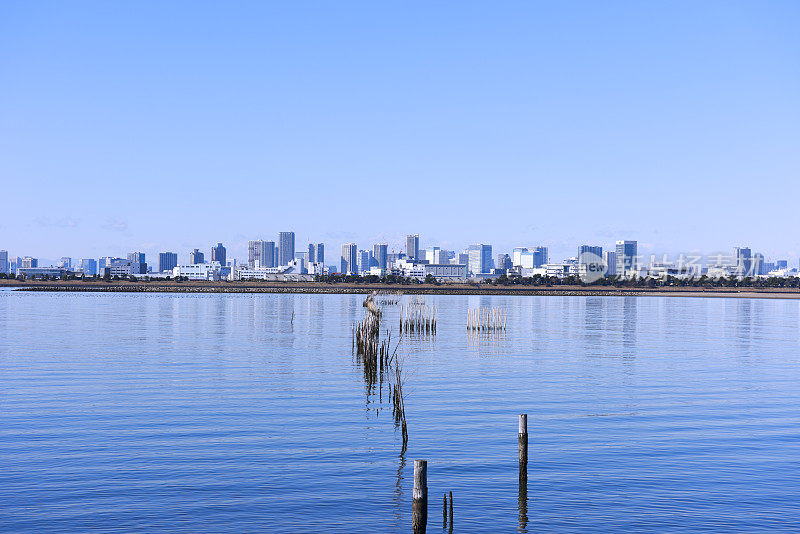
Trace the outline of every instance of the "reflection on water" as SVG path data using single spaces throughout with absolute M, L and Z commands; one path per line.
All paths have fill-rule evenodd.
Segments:
M 636 357 L 637 334 L 637 325 L 638 297 L 623 297 L 623 308 L 622 327 L 621 329 L 623 337 L 623 357 L 632 359 Z
M 429 495 L 437 496 L 452 490 L 457 499 L 459 532 L 597 532 L 800 531 L 797 422 L 800 307 L 796 301 L 692 298 L 425 296 L 425 304 L 437 307 L 437 335 L 397 335 L 398 306 L 383 307 L 403 364 L 409 443 L 405 451 L 386 407 L 385 382 L 368 385 L 352 351 L 352 325 L 363 316 L 363 295 L 26 294 L 0 291 L 0 521 L 9 533 L 78 532 L 101 530 L 172 532 L 407 532 L 410 528 L 412 460 L 428 459 Z M 465 329 L 468 308 L 501 308 L 508 312 L 507 331 L 475 336 Z M 513 426 L 518 413 L 529 416 L 531 463 L 515 461 Z

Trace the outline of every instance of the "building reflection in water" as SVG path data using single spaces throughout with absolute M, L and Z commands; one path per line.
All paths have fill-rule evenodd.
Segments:
M 634 359 L 637 352 L 638 299 L 643 297 L 627 296 L 623 297 L 622 324 L 622 332 L 623 358 Z

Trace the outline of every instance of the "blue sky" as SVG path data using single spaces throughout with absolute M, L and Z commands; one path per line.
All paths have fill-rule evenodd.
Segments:
M 399 250 L 405 233 L 420 233 L 422 245 L 459 249 L 472 242 L 490 242 L 498 253 L 519 245 L 548 245 L 555 260 L 574 254 L 579 243 L 610 245 L 617 239 L 638 239 L 641 252 L 713 252 L 744 244 L 773 258 L 800 258 L 800 179 L 800 2 L 356 2 L 212 3 L 194 2 L 4 2 L 0 8 L 0 247 L 15 255 L 92 257 L 174 249 L 184 262 L 190 250 L 224 242 L 235 257 L 245 258 L 247 239 L 276 238 L 279 230 L 295 230 L 298 243 L 325 242 L 331 263 L 343 242 L 356 241 L 363 249 L 380 240 Z

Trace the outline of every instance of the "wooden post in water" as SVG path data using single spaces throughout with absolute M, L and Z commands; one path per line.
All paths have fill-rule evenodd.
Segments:
M 426 460 L 415 460 L 414 465 L 414 478 L 412 498 L 412 530 L 413 534 L 423 534 L 426 532 L 427 516 L 427 464 Z
M 446 528 L 447 524 L 447 494 L 443 492 L 443 529 Z
M 452 491 L 450 491 L 449 494 L 449 532 L 452 533 L 453 531 L 453 502 Z
M 519 414 L 519 431 L 518 435 L 519 453 L 518 517 L 519 526 L 518 530 L 525 533 L 528 521 L 527 510 L 527 473 L 528 451 L 527 414 Z

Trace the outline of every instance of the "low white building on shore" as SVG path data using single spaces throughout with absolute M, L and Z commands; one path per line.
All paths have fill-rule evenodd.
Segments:
M 186 265 L 180 265 L 173 268 L 172 275 L 175 277 L 184 277 L 190 280 L 217 281 L 221 279 L 222 265 L 218 262 L 205 263 Z

